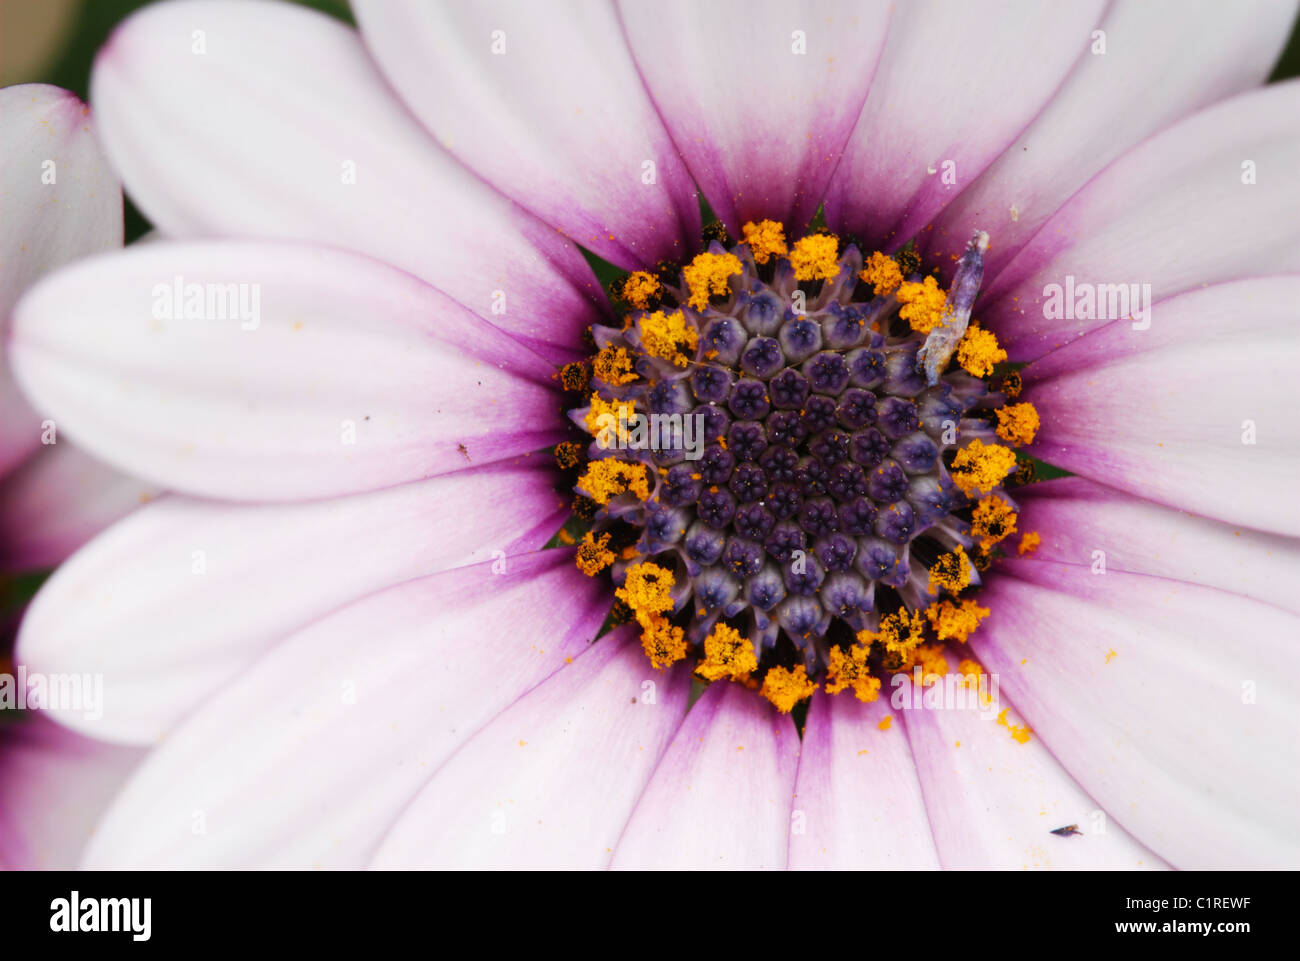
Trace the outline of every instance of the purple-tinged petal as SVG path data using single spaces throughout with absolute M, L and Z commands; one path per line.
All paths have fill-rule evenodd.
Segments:
M 949 271 L 975 229 L 989 231 L 992 243 L 985 257 L 985 278 L 994 278 L 1043 224 L 1086 181 L 1118 156 L 1165 126 L 1197 110 L 1264 82 L 1289 33 L 1297 5 L 1291 0 L 1259 0 L 1235 7 L 1233 16 L 1225 18 L 1217 0 L 1120 0 L 1110 5 L 1089 42 L 1088 55 L 1080 59 L 1059 92 L 1011 146 L 937 217 L 934 230 L 926 233 L 929 260 Z
M 614 849 L 611 867 L 621 869 L 781 869 L 786 866 L 792 801 L 799 747 L 798 736 L 789 717 L 777 713 L 756 693 L 737 683 L 720 682 L 712 684 L 693 706 L 669 746 Z
M 396 821 L 377 851 L 371 866 L 386 869 L 580 869 L 605 867 L 627 819 L 687 710 L 690 674 L 683 666 L 661 676 L 650 667 L 634 628 L 625 628 L 600 640 L 593 649 L 529 693 L 458 749 Z
M 1300 470 L 1300 393 L 1295 389 L 1294 374 L 1300 355 L 1295 330 L 1300 292 L 1300 276 L 1253 279 L 1190 291 L 1153 306 L 1150 330 L 1135 330 L 1129 321 L 1116 322 L 1084 336 L 1024 369 L 1025 397 L 1037 407 L 1042 425 L 1031 452 L 1055 465 L 1149 499 L 1223 521 L 1291 535 L 1300 534 L 1300 504 L 1293 495 Z
M 939 864 L 911 750 L 888 702 L 892 691 L 885 686 L 875 702 L 863 704 L 850 693 L 832 696 L 817 692 L 810 707 L 800 752 L 789 848 L 789 869 L 878 870 L 925 870 L 937 868 Z M 888 716 L 892 720 L 883 731 L 879 726 Z
M 868 246 L 896 248 L 931 223 L 936 214 L 979 176 L 1017 137 L 1050 100 L 1077 61 L 1087 55 L 1091 31 L 1099 24 L 1104 4 L 1097 0 L 1049 5 L 1023 0 L 1001 4 L 995 13 L 983 4 L 957 4 L 941 0 L 897 4 L 871 89 L 825 197 L 827 222 L 835 231 L 852 233 Z
M 554 492 L 552 472 L 530 466 L 536 458 L 482 468 L 368 494 L 301 504 L 234 506 L 174 497 L 161 498 L 111 528 L 62 565 L 33 600 L 20 633 L 17 660 L 42 672 L 100 672 L 105 678 L 105 717 L 89 726 L 71 714 L 63 722 L 105 739 L 143 743 L 157 740 L 206 696 L 238 675 L 277 640 L 339 606 L 408 579 L 542 546 L 561 525 L 568 503 Z M 361 634 L 356 641 L 364 646 L 373 635 Z
M 423 279 L 552 360 L 572 360 L 583 328 L 599 318 L 600 289 L 581 254 L 559 234 L 490 189 L 445 153 L 404 109 L 353 31 L 335 20 L 294 4 L 196 1 L 152 5 L 126 20 L 97 56 L 91 95 L 102 124 L 104 142 L 133 199 L 160 230 L 175 237 L 247 237 L 309 241 L 347 248 L 393 264 Z
M 9 317 L 21 294 L 41 276 L 72 260 L 121 246 L 123 231 L 121 190 L 95 137 L 89 109 L 71 92 L 47 84 L 24 84 L 0 89 L 0 236 L 0 391 L 0 477 L 40 446 L 42 431 L 40 419 L 24 400 L 9 372 L 6 354 Z
M 699 209 L 692 183 L 648 97 L 630 57 L 616 13 L 609 3 L 518 4 L 489 0 L 431 3 L 382 0 L 354 4 L 363 35 L 384 73 L 414 113 L 452 154 L 506 195 L 569 238 L 619 266 L 631 269 L 691 256 L 699 246 Z
M 102 823 L 85 857 L 88 868 L 357 868 L 366 863 L 385 833 L 441 764 L 500 711 L 573 660 L 585 657 L 609 605 L 602 584 L 577 572 L 571 551 L 550 550 L 509 558 L 499 574 L 494 561 L 407 582 L 354 603 L 283 641 L 177 729 L 132 778 Z M 303 830 L 304 812 L 311 812 L 310 830 Z
M 287 244 L 211 242 L 147 245 L 73 265 L 34 287 L 15 312 L 12 357 L 19 380 L 35 404 L 86 450 L 134 474 L 187 493 L 232 499 L 289 500 L 345 494 L 399 484 L 537 450 L 565 437 L 553 367 L 434 288 L 385 264 L 338 250 Z
M 41 451 L 0 483 L 0 570 L 31 570 L 54 567 L 104 528 L 162 492 L 156 485 L 123 475 L 64 441 Z
M 969 641 L 988 672 L 999 675 L 1001 689 L 1063 765 L 1109 817 L 1175 867 L 1186 869 L 1298 867 L 1300 854 L 1293 818 L 1300 795 L 1300 753 L 1294 736 L 1300 701 L 1299 618 L 1274 607 L 1214 589 L 1150 576 L 1033 560 L 1012 560 L 1000 564 L 979 598 L 993 612 Z
M 1217 588 L 1300 613 L 1296 585 L 1300 583 L 1300 540 L 1232 526 L 1147 501 L 1078 476 L 1048 481 L 1015 491 L 1020 510 L 1018 532 L 1038 532 L 1042 541 L 1032 554 L 1033 559 L 1092 566 L 1094 550 L 1104 550 L 1107 569 L 1155 576 Z M 1019 542 L 1019 533 L 1009 543 Z
M 913 689 L 908 695 L 936 697 L 936 706 L 908 709 L 902 723 L 916 760 L 940 862 L 948 870 L 1100 869 L 1105 870 L 1157 870 L 1169 867 L 1116 823 L 1122 812 L 1115 811 L 1113 818 L 1088 796 L 1033 733 L 1023 743 L 1012 735 L 1017 719 L 1000 694 L 987 708 L 979 704 L 978 683 L 964 688 L 955 673 L 927 689 Z
M 868 92 L 889 22 L 889 5 L 882 2 L 857 3 L 719 0 L 704 4 L 682 1 L 649 3 L 631 1 L 618 4 L 635 62 L 686 163 L 714 212 L 739 240 L 742 223 L 769 218 L 783 222 L 796 236 L 814 215 Z
M 1300 81 L 1267 86 L 1209 107 L 1160 132 L 1109 165 L 1083 187 L 1047 221 L 996 278 L 988 278 L 976 313 L 998 334 L 1013 361 L 1032 360 L 1108 322 L 1140 313 L 1141 306 L 1157 304 L 1185 291 L 1234 280 L 1300 271 L 1300 186 L 1293 172 L 1300 167 Z M 1133 323 L 1160 322 L 1138 316 Z M 1099 302 L 1089 306 L 1088 292 Z
M 0 870 L 75 870 L 94 827 L 114 796 L 147 752 L 142 749 L 113 745 L 76 734 L 34 711 L 32 718 L 4 724 L 0 736 Z

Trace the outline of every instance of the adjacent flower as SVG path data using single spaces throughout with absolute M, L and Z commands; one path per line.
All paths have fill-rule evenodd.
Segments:
M 0 89 L 0 334 L 7 345 L 8 318 L 22 293 L 44 275 L 73 260 L 121 247 L 123 230 L 121 189 L 95 137 L 89 109 L 72 93 L 49 85 L 27 84 Z M 58 564 L 92 536 L 157 494 L 158 486 L 124 475 L 82 452 L 61 433 L 62 423 L 43 419 L 22 397 L 9 369 L 7 349 L 0 347 L 0 576 L 0 598 L 9 576 L 33 575 Z M 66 867 L 76 860 L 99 812 L 144 752 L 102 744 L 42 718 L 0 728 L 0 869 Z M 0 674 L 12 675 L 9 656 L 15 612 L 0 611 Z
M 0 343 L 6 342 L 10 314 L 22 293 L 42 276 L 74 260 L 122 246 L 122 192 L 95 137 L 88 108 L 72 93 L 52 86 L 28 83 L 0 90 L 0 224 Z M 0 463 L 0 575 L 51 568 L 96 533 L 157 493 L 156 486 L 128 477 L 85 455 L 62 435 L 60 422 L 45 419 L 30 407 L 13 381 L 5 347 L 0 351 Z
M 110 741 L 157 745 L 95 831 L 85 864 L 277 866 L 1190 867 L 1294 865 L 1297 544 L 1294 302 L 1300 294 L 1298 86 L 1240 92 L 1262 79 L 1295 7 L 1266 2 L 1211 31 L 1154 4 L 1021 5 L 997 18 L 957 4 L 584 4 L 569 15 L 491 3 L 426 5 L 358 2 L 361 32 L 276 4 L 175 3 L 138 13 L 102 51 L 92 87 L 110 154 L 144 212 L 174 240 L 73 267 L 39 285 L 18 308 L 13 347 L 23 387 L 108 459 L 181 491 L 120 523 L 58 571 L 32 606 L 18 648 L 29 667 L 103 671 L 108 702 L 101 722 L 60 721 Z M 706 459 L 607 456 L 600 433 L 619 412 L 691 413 L 713 406 Z M 1053 309 L 1049 286 L 1149 283 L 1151 323 Z M 574 243 L 628 272 L 611 306 Z M 207 284 L 257 296 L 257 315 L 207 309 Z M 158 287 L 195 285 L 195 310 L 157 316 Z M 1033 484 L 1016 447 L 1077 475 Z M 696 185 L 721 223 L 702 244 Z M 1096 53 L 1096 31 L 1124 40 Z

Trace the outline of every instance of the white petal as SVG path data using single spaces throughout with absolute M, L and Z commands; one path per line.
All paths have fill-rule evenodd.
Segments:
M 307 241 L 352 249 L 419 276 L 551 359 L 573 360 L 581 330 L 600 316 L 601 291 L 581 254 L 559 234 L 493 191 L 446 154 L 405 110 L 366 52 L 357 33 L 331 18 L 294 4 L 220 3 L 198 0 L 147 6 L 119 26 L 97 57 L 91 89 L 106 146 L 133 199 L 160 230 L 175 237 L 248 237 Z
M 690 686 L 689 671 L 680 667 L 661 676 L 651 668 L 634 629 L 626 628 L 599 641 L 593 649 L 529 693 L 464 744 L 398 818 L 371 863 L 376 868 L 448 869 L 577 869 L 605 867 L 627 819 L 685 713 Z
M 786 866 L 799 738 L 789 717 L 778 714 L 759 695 L 736 683 L 720 682 L 712 684 L 694 705 L 677 732 L 634 811 L 614 851 L 611 867 L 622 869 L 781 869 Z
M 389 827 L 448 756 L 503 709 L 551 675 L 584 656 L 609 606 L 603 585 L 577 572 L 568 551 L 544 551 L 510 559 L 503 574 L 490 562 L 408 582 L 358 601 L 287 639 L 201 709 L 154 753 L 108 812 L 86 854 L 86 866 L 95 868 L 174 867 L 237 868 L 355 868 L 364 865 Z
M 6 359 L 9 316 L 20 295 L 38 278 L 72 260 L 122 245 L 122 193 L 96 138 L 88 108 L 71 92 L 43 84 L 23 84 L 0 89 L 0 246 L 0 411 L 0 477 L 37 448 L 41 441 L 40 417 L 26 404 L 11 377 Z
M 22 300 L 15 314 L 12 355 L 18 378 L 35 403 L 88 451 L 133 474 L 189 494 L 243 500 L 293 500 L 359 492 L 428 477 L 541 449 L 565 438 L 553 366 L 423 282 L 384 264 L 341 251 L 290 244 L 213 242 L 145 245 L 74 265 L 41 283 Z
M 568 505 L 552 490 L 553 475 L 521 465 L 499 465 L 369 494 L 295 505 L 233 506 L 169 496 L 141 509 L 103 534 L 62 566 L 32 601 L 19 638 L 17 660 L 45 673 L 94 671 L 105 676 L 105 717 L 90 726 L 70 715 L 64 723 L 108 739 L 145 744 L 159 738 L 206 697 L 236 676 L 279 639 L 341 605 L 410 578 L 542 546 L 558 528 Z
M 633 66 L 613 5 L 602 2 L 551 2 L 541 6 L 494 1 L 425 3 L 380 0 L 353 4 L 364 36 L 386 76 L 415 114 L 452 154 L 497 188 L 573 240 L 619 266 L 631 269 L 692 255 L 699 242 L 699 210 L 693 186 Z

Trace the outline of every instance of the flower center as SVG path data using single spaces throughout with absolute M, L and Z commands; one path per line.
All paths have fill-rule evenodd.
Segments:
M 965 640 L 989 611 L 965 596 L 1016 529 L 1016 505 L 1003 487 L 1014 474 L 1024 481 L 1032 461 L 1019 465 L 1013 446 L 1031 443 L 1039 421 L 1031 404 L 1011 404 L 1020 386 L 993 334 L 970 322 L 989 238 L 978 231 L 959 260 L 951 289 L 943 291 L 909 247 L 892 256 L 863 253 L 828 232 L 812 233 L 789 245 L 781 224 L 746 223 L 743 241 L 728 248 L 718 240 L 682 268 L 633 273 L 615 285 L 616 301 L 627 308 L 622 327 L 592 327 L 593 358 L 560 371 L 564 386 L 585 398 L 569 417 L 594 439 L 557 447 L 559 464 L 576 473 L 577 509 L 591 522 L 578 550 L 578 565 L 586 574 L 613 578 L 616 620 L 637 620 L 646 652 L 657 669 L 691 656 L 702 681 L 743 681 L 787 712 L 821 685 L 872 701 L 890 673 L 935 667 L 944 642 Z

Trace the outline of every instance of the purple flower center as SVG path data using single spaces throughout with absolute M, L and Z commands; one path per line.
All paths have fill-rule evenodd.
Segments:
M 631 566 L 670 572 L 672 611 L 631 610 L 658 634 L 665 664 L 687 649 L 704 650 L 720 624 L 751 642 L 760 665 L 801 665 L 809 678 L 825 677 L 832 649 L 881 630 L 882 620 L 932 609 L 940 594 L 960 591 L 935 585 L 931 570 L 941 561 L 993 546 L 984 527 L 972 531 L 971 510 L 1001 489 L 982 459 L 967 473 L 953 465 L 972 438 L 998 444 L 992 413 L 1005 399 L 967 364 L 944 370 L 963 338 L 978 284 L 983 246 L 976 237 L 947 298 L 918 272 L 919 257 L 874 255 L 866 266 L 858 249 L 821 234 L 812 255 L 771 251 L 741 243 L 728 250 L 716 241 L 674 281 L 668 273 L 632 275 L 625 286 L 633 303 L 622 327 L 595 327 L 590 402 L 569 416 L 595 436 L 578 490 L 596 503 L 588 548 L 600 545 L 619 585 Z M 882 645 L 872 656 L 887 664 L 900 660 Z

